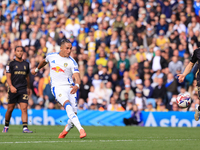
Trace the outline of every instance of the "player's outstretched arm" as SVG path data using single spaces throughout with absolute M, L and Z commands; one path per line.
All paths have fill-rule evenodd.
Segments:
M 190 73 L 194 65 L 194 63 L 190 62 L 186 67 L 183 73 L 183 74 L 176 75 L 180 78 L 178 78 L 180 83 L 183 82 L 186 76 L 186 75 Z
M 74 73 L 73 76 L 75 79 L 75 86 L 71 86 L 72 90 L 71 90 L 70 94 L 75 94 L 79 88 L 79 86 L 81 82 L 80 77 L 80 73 Z
M 31 71 L 31 72 L 34 76 L 39 70 L 40 69 L 44 67 L 47 63 L 45 59 L 42 60 L 44 61 L 41 61 L 36 69 Z

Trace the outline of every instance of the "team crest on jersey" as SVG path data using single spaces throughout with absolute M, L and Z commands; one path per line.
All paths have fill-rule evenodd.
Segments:
M 63 96 L 61 95 L 63 94 L 59 94 L 59 97 Z
M 26 66 L 24 66 L 25 71 L 26 70 Z
M 66 63 L 64 63 L 64 67 L 67 67 L 69 65 Z

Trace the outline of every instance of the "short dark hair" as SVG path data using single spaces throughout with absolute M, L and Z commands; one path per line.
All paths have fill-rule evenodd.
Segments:
M 65 43 L 71 43 L 70 40 L 66 39 L 62 39 L 61 41 L 61 45 L 63 45 Z
M 16 46 L 15 49 L 16 52 L 17 48 L 22 48 L 23 52 L 24 50 L 25 52 L 24 47 L 20 46 Z

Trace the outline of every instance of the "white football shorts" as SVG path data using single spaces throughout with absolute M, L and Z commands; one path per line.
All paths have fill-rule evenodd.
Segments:
M 52 93 L 55 97 L 56 101 L 58 101 L 63 107 L 64 102 L 67 100 L 69 100 L 73 109 L 74 112 L 77 112 L 77 93 L 73 94 L 70 94 L 70 93 L 72 89 L 73 88 L 69 88 L 73 85 L 63 85 L 61 86 L 55 86 L 51 87 L 51 91 Z

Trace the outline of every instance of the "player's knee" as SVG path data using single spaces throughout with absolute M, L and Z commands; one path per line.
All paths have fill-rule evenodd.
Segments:
M 7 110 L 8 112 L 12 112 L 14 108 L 8 108 Z
M 66 109 L 66 108 L 69 104 L 71 107 L 71 104 L 69 100 L 65 101 L 63 105 L 65 109 Z
M 27 113 L 27 109 L 28 108 L 25 107 L 21 108 L 22 113 Z

